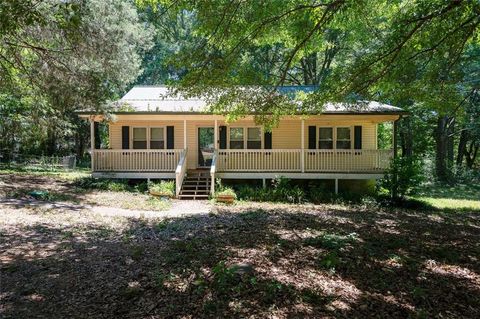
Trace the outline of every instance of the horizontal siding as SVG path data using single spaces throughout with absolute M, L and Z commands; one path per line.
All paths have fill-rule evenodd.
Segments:
M 366 117 L 344 116 L 345 117 L 317 116 L 305 119 L 304 147 L 308 149 L 308 126 L 312 125 L 319 126 L 349 126 L 353 132 L 353 126 L 358 125 L 362 125 L 362 149 L 376 149 L 376 124 L 379 118 L 373 120 Z M 137 126 L 141 127 L 174 126 L 175 137 L 174 146 L 177 149 L 184 149 L 184 122 L 178 117 L 174 117 L 170 120 L 158 120 L 153 115 L 151 120 L 142 119 L 128 120 L 128 117 L 123 116 L 122 119 L 114 123 L 110 124 L 109 131 L 110 135 L 109 140 L 111 149 L 121 149 L 122 142 L 121 127 L 125 125 L 130 127 Z M 273 149 L 301 149 L 301 120 L 290 119 L 280 120 L 280 124 L 272 130 L 272 145 Z M 188 168 L 197 168 L 198 154 L 197 144 L 198 138 L 198 127 L 213 127 L 214 123 L 213 116 L 207 115 L 190 120 L 187 116 L 187 128 Z M 218 126 L 222 125 L 226 125 L 230 127 L 237 126 L 256 126 L 253 118 L 251 118 L 227 124 L 222 120 L 217 120 Z M 352 134 L 352 146 L 353 144 L 353 133 Z

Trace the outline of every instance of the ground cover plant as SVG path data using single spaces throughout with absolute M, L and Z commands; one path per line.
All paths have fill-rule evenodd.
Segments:
M 56 170 L 38 171 L 30 172 L 22 170 L 18 171 L 10 168 L 0 170 L 0 196 L 6 199 L 14 199 L 19 201 L 40 200 L 53 203 L 58 202 L 65 202 L 72 203 L 76 205 L 95 205 L 113 207 L 125 209 L 152 210 L 164 210 L 170 208 L 170 202 L 158 199 L 147 194 L 148 189 L 146 181 L 136 181 L 108 179 L 99 179 L 90 177 L 85 171 L 81 170 L 66 171 L 62 170 Z
M 150 183 L 148 186 L 149 191 L 164 195 L 165 196 L 170 197 L 174 197 L 175 195 L 175 182 L 173 181 L 162 181 L 158 183 Z
M 91 212 L 56 208 L 45 211 L 5 206 L 0 210 L 1 314 L 3 318 L 69 317 L 73 318 L 110 317 L 261 317 L 384 317 L 395 318 L 418 317 L 449 317 L 476 318 L 480 315 L 479 220 L 478 211 L 463 212 L 421 211 L 338 205 L 257 204 L 218 207 L 210 214 L 179 218 L 132 218 L 117 216 L 100 216 Z

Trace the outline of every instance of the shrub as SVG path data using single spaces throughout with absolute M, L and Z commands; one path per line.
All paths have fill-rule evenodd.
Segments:
M 216 182 L 215 194 L 215 198 L 220 195 L 228 195 L 233 196 L 234 199 L 237 199 L 237 195 L 234 190 L 233 188 L 225 186 L 222 184 L 221 179 L 217 179 Z
M 239 199 L 245 200 L 256 201 L 286 202 L 291 203 L 300 203 L 305 201 L 306 197 L 305 193 L 303 189 L 297 185 L 292 185 L 291 181 L 284 177 L 278 177 L 272 181 L 272 187 L 268 188 L 257 187 L 253 187 L 245 185 L 239 186 L 237 194 Z
M 91 177 L 82 178 L 75 181 L 75 186 L 84 189 L 106 190 L 111 191 L 131 191 L 127 180 L 102 179 L 102 178 L 99 179 Z
M 404 199 L 408 195 L 414 194 L 417 187 L 420 185 L 424 178 L 423 174 L 422 163 L 418 158 L 412 157 L 398 157 L 393 159 L 382 180 L 380 180 L 380 185 L 381 191 L 388 194 L 390 198 L 396 199 L 395 196 L 400 199 Z
M 328 189 L 327 188 L 325 184 L 310 183 L 309 186 L 309 198 L 314 204 L 329 202 L 333 202 L 336 198 L 336 197 L 335 193 Z
M 159 183 L 150 183 L 148 186 L 149 191 L 154 192 L 161 194 L 165 196 L 174 197 L 175 195 L 175 183 L 172 179 L 172 181 L 162 181 Z
M 233 196 L 235 200 L 238 197 L 233 189 L 233 188 L 228 187 L 224 187 L 219 191 L 217 191 L 215 195 L 217 196 L 221 195 L 225 195 Z

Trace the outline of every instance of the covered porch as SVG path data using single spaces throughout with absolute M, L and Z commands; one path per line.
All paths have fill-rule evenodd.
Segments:
M 91 129 L 91 143 L 92 173 L 93 177 L 164 179 L 176 179 L 178 193 L 188 170 L 202 169 L 210 175 L 211 194 L 214 192 L 215 178 L 236 179 L 266 179 L 282 176 L 295 179 L 377 179 L 382 177 L 394 154 L 394 149 L 378 149 L 373 137 L 376 133 L 376 122 L 366 122 L 366 117 L 347 118 L 343 115 L 337 125 L 338 119 L 287 119 L 280 122 L 280 126 L 271 132 L 266 132 L 250 119 L 227 125 L 223 117 L 213 115 L 167 116 L 152 115 L 147 118 L 143 115 L 126 117 L 119 116 L 120 120 L 115 123 L 109 123 L 109 149 L 99 149 L 95 142 L 95 127 L 100 118 L 90 117 Z M 136 139 L 135 133 L 138 128 L 144 128 L 144 141 Z M 332 135 L 330 141 L 322 139 L 324 133 Z M 346 133 L 344 139 L 340 140 L 340 133 Z M 332 148 L 320 149 L 325 144 Z M 349 148 L 339 148 L 347 143 Z M 158 133 L 155 139 L 153 130 Z

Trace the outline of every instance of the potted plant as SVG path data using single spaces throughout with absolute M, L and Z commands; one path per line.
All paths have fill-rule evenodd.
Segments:
M 162 181 L 159 183 L 153 183 L 149 184 L 149 193 L 154 196 L 173 198 L 175 195 L 175 182 L 173 181 Z
M 216 193 L 215 197 L 218 202 L 228 203 L 229 204 L 233 203 L 236 198 L 237 198 L 236 194 L 232 188 L 223 188 L 223 189 Z

